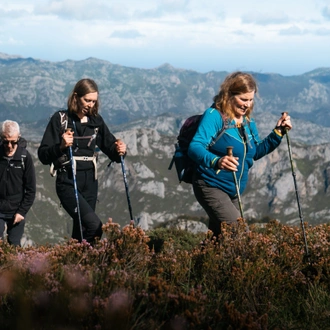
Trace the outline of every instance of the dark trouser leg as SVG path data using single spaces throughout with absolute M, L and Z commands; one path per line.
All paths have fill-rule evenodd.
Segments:
M 8 240 L 9 244 L 17 246 L 21 246 L 21 239 L 23 235 L 24 231 L 25 224 L 25 220 L 20 221 L 19 223 L 13 224 L 13 220 L 8 220 L 7 223 L 7 230 Z
M 93 171 L 78 171 L 76 178 L 78 189 L 79 206 L 81 219 L 81 224 L 83 228 L 83 237 L 88 243 L 93 243 L 96 237 L 101 237 L 102 233 L 102 223 L 98 216 L 94 213 L 97 196 L 97 181 L 94 180 L 93 175 Z M 72 174 L 68 173 L 60 173 L 57 179 L 56 186 L 56 190 L 62 205 L 67 212 L 73 219 L 73 227 L 72 238 L 81 241 L 80 226 L 76 200 L 72 177 Z
M 237 220 L 240 216 L 238 202 L 237 198 L 231 199 L 228 194 L 217 188 L 209 187 L 203 180 L 199 179 L 193 182 L 193 187 L 195 196 L 197 200 L 207 213 L 209 217 L 209 228 L 217 238 L 221 232 L 221 224 L 224 223 L 234 226 L 237 226 Z
M 0 218 L 0 240 L 4 238 L 3 235 L 4 237 L 5 225 L 6 223 L 4 219 Z
M 78 188 L 85 200 L 92 210 L 92 212 L 89 211 L 89 208 L 86 207 L 83 211 L 82 222 L 83 226 L 85 229 L 84 233 L 84 237 L 87 241 L 92 243 L 96 237 L 101 238 L 102 234 L 102 223 L 98 216 L 97 216 L 95 212 L 98 190 L 98 181 L 94 179 L 94 171 L 77 171 L 77 182 Z
M 98 190 L 98 181 L 94 179 L 94 171 L 90 170 L 91 171 L 78 171 L 77 174 L 77 184 L 79 192 L 81 193 L 85 200 L 90 206 L 95 213 Z
M 84 238 L 87 242 L 92 243 L 95 241 L 95 238 L 101 238 L 102 234 L 102 222 L 94 212 L 90 212 L 92 213 L 85 214 L 82 218 L 82 222 L 83 226 L 85 229 L 84 234 Z

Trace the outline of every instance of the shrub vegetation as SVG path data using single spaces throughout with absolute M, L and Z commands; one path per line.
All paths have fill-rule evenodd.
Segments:
M 109 220 L 104 226 L 105 237 L 92 246 L 85 242 L 81 243 L 71 240 L 64 244 L 15 248 L 4 242 L 0 243 L 0 329 L 142 329 L 184 330 L 188 329 L 330 329 L 330 253 L 329 246 L 330 226 L 326 224 L 314 227 L 305 227 L 311 256 L 305 255 L 302 233 L 299 227 L 287 226 L 273 220 L 263 228 L 253 224 L 247 233 L 243 221 L 235 234 L 225 226 L 219 240 L 213 239 L 210 233 L 196 234 L 173 228 L 165 229 L 160 228 L 145 232 L 140 228 L 129 225 L 123 228 Z

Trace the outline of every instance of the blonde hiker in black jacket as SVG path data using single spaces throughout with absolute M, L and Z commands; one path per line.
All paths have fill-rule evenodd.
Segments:
M 98 86 L 92 79 L 82 79 L 77 82 L 69 97 L 67 104 L 68 110 L 56 112 L 52 117 L 44 133 L 38 152 L 39 159 L 45 165 L 49 165 L 57 172 L 56 191 L 61 203 L 64 208 L 73 219 L 73 227 L 72 238 L 79 240 L 84 239 L 91 244 L 102 235 L 102 223 L 95 212 L 98 190 L 97 171 L 95 153 L 96 146 L 113 161 L 120 163 L 120 155 L 126 155 L 126 144 L 116 138 L 110 131 L 99 113 Z M 73 172 L 72 163 L 75 164 Z M 71 153 L 74 157 L 72 162 Z
M 27 144 L 25 139 L 21 138 L 20 133 L 20 129 L 18 123 L 14 121 L 7 120 L 2 123 L 1 131 L 0 150 L 0 239 L 3 238 L 5 227 L 7 227 L 8 243 L 20 247 L 22 237 L 24 232 L 25 222 L 25 218 L 34 201 L 36 192 L 36 185 L 35 170 L 32 158 L 30 154 L 26 149 Z

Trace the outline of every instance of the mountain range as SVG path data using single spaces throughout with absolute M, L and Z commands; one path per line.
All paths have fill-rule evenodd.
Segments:
M 113 133 L 128 144 L 128 154 L 125 160 L 130 197 L 134 218 L 144 229 L 173 222 L 184 227 L 190 226 L 197 230 L 205 230 L 206 215 L 194 198 L 191 185 L 179 183 L 174 169 L 167 170 L 174 151 L 174 145 L 182 120 L 191 115 L 203 112 L 210 104 L 227 72 L 216 72 L 200 73 L 189 70 L 177 69 L 168 64 L 152 69 L 129 68 L 94 58 L 78 61 L 51 62 L 0 53 L 1 86 L 0 91 L 0 121 L 11 119 L 20 122 L 23 136 L 30 142 L 28 147 L 34 158 L 37 176 L 37 198 L 27 218 L 26 239 L 38 243 L 53 243 L 63 240 L 70 235 L 71 222 L 64 210 L 60 207 L 55 191 L 55 181 L 49 174 L 49 168 L 41 164 L 37 158 L 37 148 L 49 118 L 57 109 L 65 108 L 67 96 L 77 80 L 88 76 L 98 83 L 100 91 L 101 113 Z M 313 225 L 330 221 L 330 211 L 328 205 L 330 172 L 330 68 L 319 68 L 301 75 L 288 77 L 272 73 L 252 73 L 258 81 L 259 91 L 254 114 L 261 137 L 266 136 L 274 126 L 282 111 L 287 111 L 291 115 L 294 128 L 290 133 L 295 170 L 304 220 Z M 280 147 L 271 154 L 256 162 L 251 171 L 248 188 L 242 197 L 246 217 L 251 221 L 264 221 L 274 218 L 286 223 L 298 224 L 302 219 L 298 212 L 287 145 L 285 138 Z M 129 223 L 130 219 L 120 164 L 109 164 L 108 160 L 100 153 L 99 166 L 100 185 L 97 212 L 104 223 L 109 217 L 122 225 Z

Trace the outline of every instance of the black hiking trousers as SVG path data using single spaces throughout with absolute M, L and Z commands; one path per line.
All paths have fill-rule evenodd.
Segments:
M 21 246 L 21 241 L 24 231 L 25 223 L 25 219 L 20 221 L 20 222 L 15 224 L 13 223 L 14 219 L 14 214 L 7 216 L 3 214 L 0 214 L 0 240 L 5 238 L 4 237 L 3 238 L 4 234 L 6 227 L 7 229 L 7 239 L 9 244 L 16 246 Z
M 102 222 L 95 212 L 98 190 L 98 182 L 94 177 L 94 169 L 88 170 L 76 171 L 76 180 L 78 192 L 79 205 L 83 235 L 83 239 L 92 244 L 93 244 L 96 237 L 101 238 L 102 234 Z M 72 238 L 76 239 L 80 242 L 82 241 L 81 236 L 78 212 L 72 172 L 70 168 L 67 170 L 58 171 L 56 183 L 56 191 L 63 207 L 71 217 L 73 220 Z

